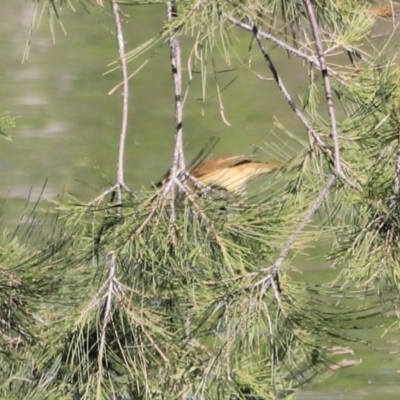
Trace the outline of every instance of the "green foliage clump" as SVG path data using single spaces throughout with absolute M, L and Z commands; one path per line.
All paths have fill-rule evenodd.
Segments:
M 327 370 L 326 350 L 328 342 L 341 335 L 337 326 L 318 316 L 318 302 L 313 302 L 306 286 L 294 284 L 284 272 L 262 283 L 266 272 L 260 272 L 260 260 L 267 265 L 271 264 L 282 245 L 297 209 L 291 209 L 290 202 L 284 208 L 273 194 L 262 202 L 246 203 L 237 198 L 181 197 L 172 203 L 160 204 L 161 194 L 150 193 L 143 197 L 124 199 L 123 206 L 102 204 L 65 207 L 65 226 L 57 245 L 59 250 L 46 267 L 52 271 L 52 291 L 47 296 L 49 306 L 42 308 L 40 318 L 45 321 L 46 327 L 32 355 L 34 380 L 13 385 L 16 390 L 24 390 L 32 398 L 53 398 L 54 393 L 75 393 L 84 398 L 125 393 L 126 398 L 149 398 L 160 392 L 164 398 L 177 398 L 185 394 L 213 396 L 243 397 L 248 393 L 265 397 L 294 390 L 316 371 Z M 300 305 L 306 296 L 309 304 L 307 313 Z

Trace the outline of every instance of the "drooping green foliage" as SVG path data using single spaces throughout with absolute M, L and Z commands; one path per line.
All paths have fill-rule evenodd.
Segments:
M 254 203 L 232 198 L 178 198 L 172 211 L 167 204 L 157 204 L 160 199 L 152 193 L 136 198 L 125 198 L 123 207 L 103 203 L 91 206 L 62 207 L 67 218 L 65 232 L 59 239 L 63 249 L 47 267 L 53 271 L 54 289 L 47 298 L 50 307 L 42 309 L 42 317 L 50 327 L 44 334 L 32 360 L 37 381 L 15 385 L 15 389 L 27 391 L 30 398 L 54 398 L 55 393 L 74 394 L 80 398 L 112 398 L 112 393 L 127 398 L 148 398 L 160 393 L 167 398 L 176 398 L 186 394 L 206 395 L 211 397 L 257 395 L 264 397 L 288 394 L 329 365 L 326 358 L 327 344 L 343 336 L 338 317 L 331 320 L 322 314 L 328 308 L 318 303 L 318 293 L 312 294 L 307 287 L 293 282 L 284 274 L 271 284 L 274 290 L 267 290 L 259 282 L 266 273 L 260 271 L 260 261 L 266 265 L 272 263 L 299 212 L 288 200 L 282 208 L 282 200 L 291 196 L 281 189 Z

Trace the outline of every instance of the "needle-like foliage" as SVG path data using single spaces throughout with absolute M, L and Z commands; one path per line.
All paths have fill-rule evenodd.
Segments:
M 253 203 L 245 203 L 243 199 L 181 196 L 175 202 L 175 221 L 171 226 L 171 209 L 162 204 L 162 191 L 135 198 L 124 197 L 123 207 L 111 205 L 63 207 L 67 219 L 64 235 L 59 240 L 65 244 L 51 266 L 58 288 L 47 298 L 50 305 L 42 316 L 50 327 L 33 357 L 37 381 L 28 385 L 31 398 L 53 398 L 55 392 L 74 393 L 81 398 L 110 398 L 117 395 L 127 398 L 150 398 L 159 392 L 167 398 L 177 398 L 184 395 L 244 397 L 248 394 L 265 397 L 287 395 L 316 374 L 329 368 L 326 354 L 327 344 L 343 336 L 338 325 L 338 318 L 330 319 L 322 311 L 327 310 L 306 287 L 293 282 L 285 275 L 272 278 L 269 291 L 259 282 L 264 276 L 259 263 L 271 264 L 298 216 L 299 208 L 290 201 L 291 194 L 282 188 Z

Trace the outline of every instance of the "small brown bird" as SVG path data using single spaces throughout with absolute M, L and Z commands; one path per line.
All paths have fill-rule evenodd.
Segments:
M 247 183 L 260 176 L 266 174 L 282 167 L 281 164 L 266 163 L 251 161 L 252 156 L 238 155 L 234 156 L 211 158 L 189 168 L 188 173 L 196 179 L 201 184 L 208 186 L 212 186 L 224 189 L 229 192 L 238 192 L 244 189 Z M 169 170 L 157 187 L 168 179 L 170 171 Z M 192 182 L 187 182 L 193 190 L 196 185 Z

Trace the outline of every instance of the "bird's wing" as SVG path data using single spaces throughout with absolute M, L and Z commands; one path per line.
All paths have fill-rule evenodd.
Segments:
M 253 162 L 251 161 L 252 156 L 244 155 L 235 155 L 235 156 L 212 158 L 204 161 L 191 169 L 191 173 L 195 176 L 199 177 L 216 171 L 217 170 L 226 168 L 230 168 L 240 164 L 249 163 Z
M 230 192 L 236 192 L 241 190 L 245 187 L 247 183 L 260 176 L 266 174 L 282 167 L 282 165 L 256 162 L 243 161 L 232 166 L 223 168 L 217 168 L 210 172 L 197 177 L 203 184 L 214 186 L 218 186 Z

